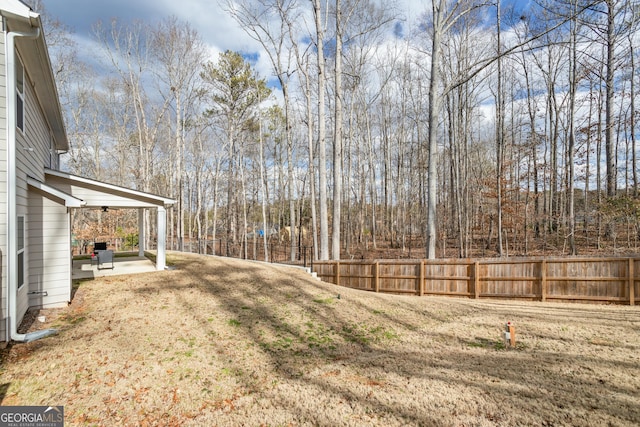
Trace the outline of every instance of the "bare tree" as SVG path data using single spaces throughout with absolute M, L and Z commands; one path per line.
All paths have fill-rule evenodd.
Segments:
M 305 99 L 305 113 L 302 121 L 305 122 L 307 131 L 308 159 L 308 171 L 310 191 L 311 226 L 313 246 L 313 259 L 319 259 L 318 244 L 317 219 L 316 204 L 316 183 L 315 164 L 314 119 L 312 82 L 310 58 L 311 55 L 308 48 L 304 53 L 300 51 L 300 46 L 295 40 L 291 40 L 294 49 L 296 53 L 296 58 L 300 75 L 300 86 Z
M 256 73 L 239 53 L 228 51 L 221 54 L 218 63 L 207 62 L 201 75 L 207 87 L 207 95 L 210 107 L 206 114 L 213 118 L 222 118 L 225 139 L 228 153 L 226 217 L 227 225 L 227 241 L 237 242 L 239 229 L 238 186 L 236 175 L 241 172 L 239 163 L 243 162 L 239 145 L 242 141 L 240 137 L 248 128 L 255 125 L 255 115 L 261 101 L 267 98 L 270 93 L 265 80 L 258 77 Z
M 177 238 L 179 250 L 184 250 L 185 211 L 185 140 L 188 130 L 195 122 L 195 115 L 199 113 L 196 103 L 199 99 L 201 84 L 199 80 L 199 69 L 205 58 L 205 47 L 198 34 L 188 23 L 180 22 L 174 15 L 161 22 L 152 32 L 149 51 L 158 66 L 153 68 L 160 95 L 164 98 L 165 104 L 170 106 L 173 114 L 175 142 L 173 156 L 175 160 L 174 176 L 177 200 Z
M 442 48 L 442 38 L 450 29 L 457 20 L 462 18 L 477 8 L 483 6 L 484 2 L 467 1 L 457 2 L 453 4 L 446 0 L 431 0 L 432 17 L 431 38 L 431 60 L 429 82 L 429 107 L 427 119 L 428 124 L 427 155 L 427 202 L 426 255 L 428 259 L 434 259 L 436 255 L 437 232 L 436 227 L 436 212 L 438 187 L 437 166 L 437 154 L 438 150 L 437 135 L 442 98 L 451 86 L 444 89 L 441 74 Z
M 326 24 L 326 17 L 323 23 L 323 15 L 329 12 L 325 9 L 323 12 L 321 0 L 311 0 L 313 5 L 316 41 L 317 57 L 318 89 L 318 137 L 319 203 L 320 241 L 320 249 L 319 260 L 329 260 L 328 216 L 327 195 L 326 141 L 326 121 L 325 102 L 326 76 L 324 52 L 325 46 L 324 39 Z
M 502 87 L 503 83 L 502 60 L 502 42 L 501 25 L 502 21 L 501 12 L 501 1 L 496 1 L 496 13 L 497 57 L 497 78 L 496 101 L 496 178 L 497 210 L 497 248 L 498 256 L 503 256 L 503 215 L 502 202 L 503 196 L 502 192 L 503 186 L 503 166 L 504 136 L 504 121 L 505 109 L 504 96 Z
M 295 236 L 296 224 L 295 218 L 296 214 L 295 208 L 293 151 L 291 99 L 289 87 L 290 81 L 295 65 L 294 50 L 289 43 L 296 38 L 292 36 L 293 24 L 298 18 L 297 0 L 246 0 L 241 2 L 231 1 L 226 2 L 227 10 L 249 35 L 260 43 L 267 53 L 271 62 L 275 74 L 279 81 L 283 96 L 284 104 L 287 153 L 287 171 L 289 214 L 289 221 L 291 233 L 290 246 L 290 257 L 291 261 L 295 260 L 296 252 Z M 272 26 L 274 17 L 277 25 Z
M 345 23 L 342 16 L 342 4 L 341 0 L 335 0 L 335 19 L 336 33 L 335 35 L 336 45 L 334 75 L 335 83 L 334 120 L 333 153 L 333 200 L 332 223 L 332 241 L 331 258 L 339 261 L 341 244 L 340 238 L 341 234 L 341 212 L 342 190 L 342 166 L 343 130 L 342 126 L 343 120 L 343 112 L 342 108 L 343 104 L 342 69 L 342 50 L 344 33 L 343 30 Z
M 121 26 L 117 20 L 113 20 L 109 29 L 104 28 L 101 22 L 97 23 L 94 29 L 96 35 L 109 59 L 114 70 L 119 79 L 130 106 L 130 116 L 133 120 L 133 138 L 137 151 L 134 156 L 137 165 L 134 169 L 136 186 L 143 191 L 152 191 L 153 154 L 158 140 L 169 105 L 168 101 L 159 104 L 150 101 L 144 81 L 150 72 L 149 51 L 150 28 L 138 21 L 128 26 Z M 149 230 L 152 224 L 147 214 L 144 227 Z M 151 233 L 147 232 L 146 248 L 150 245 Z M 173 240 L 173 228 L 170 228 L 169 239 Z M 173 211 L 170 211 L 170 217 L 173 218 Z
M 633 196 L 638 198 L 638 184 L 636 142 L 637 142 L 636 133 L 636 77 L 636 51 L 634 39 L 638 24 L 638 13 L 632 13 L 628 23 L 631 29 L 627 34 L 627 42 L 629 47 L 630 89 L 630 110 L 629 114 L 630 118 L 630 127 L 631 143 L 632 161 L 631 165 L 633 181 Z M 629 1 L 629 7 L 638 9 L 638 5 L 635 2 Z

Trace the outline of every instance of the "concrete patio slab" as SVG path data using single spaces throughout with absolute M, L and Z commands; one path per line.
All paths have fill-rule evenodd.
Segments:
M 129 256 L 125 257 L 114 257 L 113 270 L 110 263 L 98 267 L 94 261 L 93 265 L 90 259 L 73 259 L 72 279 L 89 279 L 99 277 L 122 275 L 136 274 L 157 271 L 155 263 L 145 257 L 135 256 Z

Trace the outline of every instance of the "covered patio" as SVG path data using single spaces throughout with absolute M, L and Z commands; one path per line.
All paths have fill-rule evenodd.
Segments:
M 152 209 L 156 210 L 156 260 L 155 265 L 151 270 L 164 270 L 166 265 L 166 209 L 174 204 L 175 200 L 82 177 L 63 172 L 45 169 L 45 182 L 41 184 L 40 190 L 50 193 L 59 198 L 64 198 L 66 207 L 77 209 L 89 208 L 106 210 L 111 209 L 138 209 L 138 255 L 127 257 L 115 256 L 113 269 L 98 268 L 95 264 L 91 266 L 91 260 L 72 260 L 72 278 L 98 277 L 107 275 L 126 274 L 137 272 L 149 271 L 149 264 L 153 265 L 149 259 L 145 257 L 145 243 L 146 239 L 144 222 L 145 210 Z

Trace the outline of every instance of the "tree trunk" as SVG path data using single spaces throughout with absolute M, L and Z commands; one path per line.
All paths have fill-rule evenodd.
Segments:
M 318 133 L 319 181 L 320 249 L 319 260 L 328 260 L 329 256 L 327 186 L 326 149 L 326 143 L 325 90 L 326 83 L 324 51 L 324 32 L 322 22 L 321 0 L 312 0 L 313 2 L 315 23 L 317 39 L 318 95 Z
M 606 48 L 607 50 L 605 84 L 606 88 L 605 109 L 605 142 L 606 164 L 606 186 L 607 197 L 612 197 L 616 195 L 617 185 L 616 162 L 616 156 L 614 132 L 614 112 L 615 104 L 614 100 L 615 94 L 614 80 L 615 68 L 615 48 L 614 44 L 615 40 L 615 13 L 614 8 L 615 4 L 615 0 L 606 0 L 607 10 L 607 27 Z
M 501 37 L 501 23 L 500 0 L 496 2 L 497 44 L 497 86 L 496 109 L 496 192 L 497 240 L 497 244 L 496 249 L 499 257 L 504 256 L 503 249 L 503 231 L 502 222 L 503 218 L 502 199 L 502 183 L 504 132 L 504 119 L 505 107 L 502 90 L 502 60 Z
M 341 0 L 336 0 L 336 46 L 335 69 L 335 94 L 334 125 L 333 158 L 333 200 L 332 223 L 332 245 L 331 256 L 333 260 L 340 260 L 341 241 L 340 241 L 342 186 L 342 129 L 343 117 L 342 100 L 343 96 L 342 79 L 342 27 Z
M 569 46 L 570 50 L 569 75 L 569 132 L 567 152 L 567 158 L 565 163 L 568 167 L 567 187 L 568 197 L 568 201 L 569 243 L 569 250 L 571 255 L 576 255 L 577 251 L 575 239 L 575 207 L 574 184 L 575 168 L 574 164 L 575 150 L 575 102 L 577 86 L 576 77 L 577 79 L 577 42 L 576 37 L 577 29 L 576 27 L 577 23 L 575 18 L 570 21 L 570 41 Z
M 429 84 L 429 105 L 427 121 L 429 126 L 428 133 L 427 174 L 427 184 L 426 255 L 427 259 L 435 259 L 437 239 L 436 220 L 437 194 L 438 187 L 437 178 L 437 132 L 440 103 L 440 97 L 439 90 L 441 82 L 440 74 L 441 42 L 446 1 L 442 0 L 432 0 L 433 22 L 431 72 Z

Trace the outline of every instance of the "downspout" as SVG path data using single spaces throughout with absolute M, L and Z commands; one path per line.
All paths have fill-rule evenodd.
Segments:
M 13 341 L 28 342 L 56 333 L 53 329 L 44 330 L 26 334 L 18 334 L 17 329 L 17 256 L 17 235 L 16 231 L 17 223 L 16 190 L 16 109 L 15 38 L 19 37 L 30 38 L 37 38 L 40 34 L 40 28 L 36 28 L 29 32 L 6 32 L 5 52 L 6 64 L 6 98 L 7 102 L 6 125 L 7 155 L 7 255 L 7 281 L 8 285 L 7 306 L 7 333 Z

